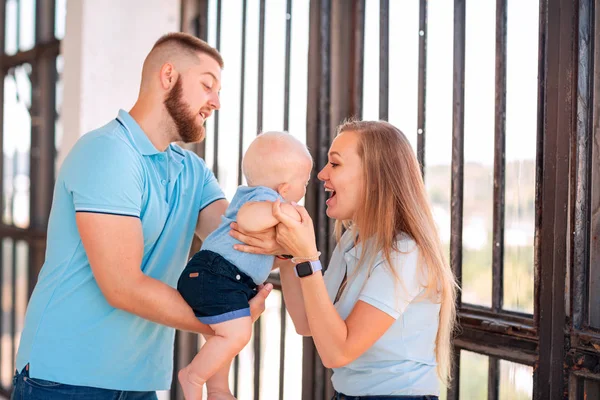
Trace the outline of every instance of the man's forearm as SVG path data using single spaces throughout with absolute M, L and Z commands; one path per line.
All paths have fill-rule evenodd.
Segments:
M 198 320 L 189 306 L 181 296 L 178 291 L 166 284 L 160 281 L 142 274 L 133 284 L 128 286 L 127 289 L 119 293 L 114 294 L 111 304 L 115 307 L 136 315 L 156 323 L 172 327 L 180 330 L 201 333 L 213 334 L 212 329 Z

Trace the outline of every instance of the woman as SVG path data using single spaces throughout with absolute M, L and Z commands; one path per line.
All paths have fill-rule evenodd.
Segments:
M 329 162 L 318 175 L 330 197 L 327 201 L 327 215 L 336 220 L 337 244 L 324 277 L 319 271 L 320 266 L 312 221 L 304 208 L 296 206 L 303 219 L 299 223 L 282 213 L 278 203 L 273 203 L 273 213 L 281 223 L 277 227 L 277 240 L 288 253 L 293 255 L 296 265 L 282 266 L 280 270 L 284 297 L 289 312 L 299 333 L 312 337 L 324 365 L 334 370 L 332 381 L 336 394 L 333 399 L 352 399 L 354 395 L 366 400 L 372 396 L 387 396 L 391 399 L 436 399 L 439 392 L 439 380 L 447 384 L 450 378 L 451 336 L 455 320 L 455 279 L 445 259 L 430 208 L 418 163 L 407 139 L 397 128 L 386 122 L 350 121 L 341 125 L 329 151 Z M 253 239 L 239 232 L 231 233 L 247 245 L 240 245 L 237 249 L 253 252 L 261 251 L 252 245 Z

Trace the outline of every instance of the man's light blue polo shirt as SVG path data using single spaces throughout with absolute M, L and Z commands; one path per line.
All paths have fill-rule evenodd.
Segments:
M 30 377 L 70 384 L 120 390 L 148 391 L 169 389 L 171 383 L 174 335 L 174 329 L 162 326 L 110 306 L 102 294 L 94 278 L 78 232 L 75 217 L 77 211 L 122 215 L 141 219 L 144 239 L 144 253 L 141 268 L 145 274 L 174 287 L 187 259 L 199 212 L 210 203 L 225 198 L 213 174 L 197 155 L 172 144 L 163 153 L 157 150 L 132 117 L 122 109 L 116 119 L 80 138 L 65 160 L 56 182 L 48 229 L 46 259 L 29 303 L 17 358 L 19 372 L 28 362 Z

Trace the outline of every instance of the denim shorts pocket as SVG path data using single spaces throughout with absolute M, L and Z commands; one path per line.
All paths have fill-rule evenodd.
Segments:
M 28 385 L 38 388 L 52 388 L 57 387 L 63 385 L 60 383 L 46 380 L 35 378 L 28 377 L 24 377 L 23 380 L 27 386 Z

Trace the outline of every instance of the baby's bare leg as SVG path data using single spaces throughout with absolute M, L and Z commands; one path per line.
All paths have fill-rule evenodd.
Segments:
M 199 352 L 190 364 L 179 372 L 178 378 L 183 390 L 185 399 L 188 400 L 202 400 L 202 386 L 223 367 L 228 365 L 231 361 L 246 345 L 250 340 L 252 329 L 251 317 L 244 317 L 216 324 L 210 325 L 215 332 L 215 335 L 208 339 Z
M 229 376 L 232 360 L 231 360 L 225 364 L 206 382 L 207 388 L 207 400 L 236 400 L 232 393 L 229 386 Z M 203 335 L 207 341 L 214 336 L 211 335 Z

